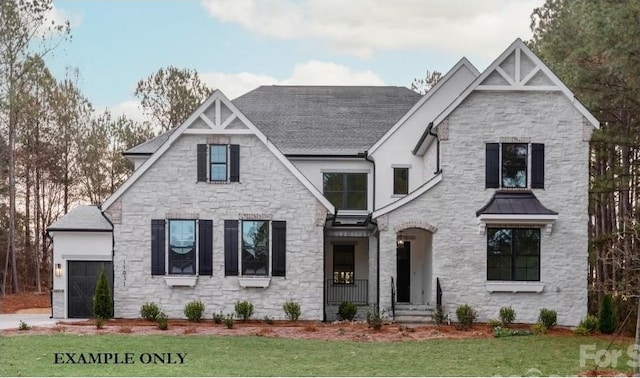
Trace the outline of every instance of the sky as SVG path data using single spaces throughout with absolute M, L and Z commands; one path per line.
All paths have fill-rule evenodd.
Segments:
M 530 16 L 534 8 L 541 6 L 545 0 L 218 0 L 105 1 L 55 0 L 49 18 L 58 21 L 69 20 L 71 27 L 71 40 L 63 42 L 46 60 L 54 75 L 61 80 L 70 68 L 79 70 L 78 86 L 99 113 L 107 108 L 117 115 L 123 113 L 140 122 L 144 117 L 133 94 L 137 82 L 168 66 L 195 69 L 206 84 L 233 99 L 261 85 L 389 85 L 410 87 L 414 78 L 423 78 L 427 70 L 445 73 L 464 56 L 482 71 L 517 38 L 530 39 Z

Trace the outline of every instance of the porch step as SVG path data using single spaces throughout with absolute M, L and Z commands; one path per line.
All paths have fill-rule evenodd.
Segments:
M 434 315 L 434 307 L 430 305 L 416 304 L 396 304 L 395 309 L 395 322 L 403 324 L 419 324 L 432 323 Z

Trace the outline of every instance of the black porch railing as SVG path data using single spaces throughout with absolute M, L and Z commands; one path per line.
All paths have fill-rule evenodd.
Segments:
M 395 278 L 391 277 L 391 305 L 392 319 L 395 320 L 395 313 L 396 295 L 395 286 L 394 279 Z
M 437 286 L 436 301 L 437 306 L 441 306 L 442 304 L 442 291 L 440 281 L 438 276 L 436 279 Z
M 355 279 L 353 284 L 344 284 L 334 283 L 332 279 L 328 279 L 326 287 L 327 287 L 327 304 L 339 304 L 343 302 L 348 301 L 358 305 L 368 305 L 368 280 L 364 279 Z

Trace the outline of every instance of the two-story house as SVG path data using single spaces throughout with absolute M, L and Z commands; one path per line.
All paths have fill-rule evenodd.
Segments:
M 587 312 L 587 223 L 589 138 L 598 123 L 565 86 L 521 40 L 517 40 L 482 73 L 463 58 L 424 97 L 401 87 L 262 86 L 232 101 L 217 90 L 180 126 L 124 153 L 136 166 L 132 176 L 100 206 L 79 206 L 47 229 L 54 238 L 54 317 L 91 317 L 92 283 L 101 269 L 106 269 L 113 283 L 115 317 L 136 317 L 143 302 L 154 301 L 171 317 L 182 317 L 183 306 L 192 299 L 202 299 L 209 312 L 231 313 L 237 300 L 252 301 L 256 317 L 284 318 L 282 304 L 290 299 L 301 304 L 303 319 L 333 320 L 342 301 L 378 306 L 389 315 L 404 311 L 402 315 L 421 314 L 440 303 L 451 315 L 461 303 L 476 307 L 481 320 L 496 317 L 501 306 L 513 306 L 521 322 L 535 322 L 540 308 L 555 308 L 561 325 L 576 325 Z

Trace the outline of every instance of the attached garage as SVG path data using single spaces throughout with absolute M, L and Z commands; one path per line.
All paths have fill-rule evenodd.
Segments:
M 97 206 L 78 206 L 51 225 L 47 230 L 53 241 L 53 275 L 52 308 L 54 318 L 93 318 L 93 298 L 97 281 L 102 271 L 106 273 L 111 291 L 113 296 L 113 265 L 112 261 L 113 247 L 112 225 Z
M 97 280 L 104 269 L 108 279 L 111 293 L 113 293 L 113 269 L 111 261 L 68 261 L 68 281 L 67 285 L 68 291 L 68 318 L 88 318 L 93 317 L 93 298 L 95 291 Z

